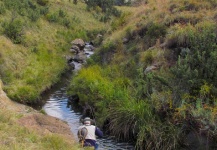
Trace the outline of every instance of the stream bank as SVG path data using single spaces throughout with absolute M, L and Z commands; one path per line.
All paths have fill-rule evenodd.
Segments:
M 82 116 L 82 108 L 76 104 L 74 103 L 69 103 L 69 99 L 67 95 L 67 86 L 69 85 L 71 77 L 73 77 L 73 75 L 69 73 L 63 75 L 61 81 L 54 86 L 48 91 L 42 95 L 42 99 L 37 105 L 31 106 L 38 110 L 44 110 L 47 115 L 55 117 L 66 122 L 70 127 L 71 132 L 76 138 L 77 134 L 77 130 L 78 128 L 81 124 L 80 119 Z M 102 138 L 97 140 L 99 144 L 99 149 L 102 150 L 134 150 L 134 146 L 132 144 L 125 142 L 119 142 L 114 139 L 116 138 L 108 135 L 106 135 Z M 81 64 L 78 62 L 73 61 L 74 67 L 75 65 L 74 72 L 75 72 L 81 68 Z M 85 51 L 86 56 L 87 54 L 87 59 L 94 52 L 86 50 Z M 78 139 L 75 140 L 78 142 Z

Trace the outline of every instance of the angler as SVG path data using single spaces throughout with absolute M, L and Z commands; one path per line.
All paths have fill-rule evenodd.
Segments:
M 83 125 L 78 128 L 78 134 L 77 134 L 82 147 L 94 147 L 95 150 L 97 150 L 98 146 L 97 142 L 96 141 L 96 136 L 100 138 L 104 137 L 103 136 L 103 132 L 97 127 L 93 125 L 91 125 L 91 121 L 93 120 L 88 117 L 86 117 L 83 122 Z

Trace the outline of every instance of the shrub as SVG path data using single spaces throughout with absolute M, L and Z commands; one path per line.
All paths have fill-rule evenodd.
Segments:
M 50 0 L 37 0 L 37 3 L 42 6 L 48 5 L 49 1 Z
M 146 34 L 152 38 L 155 38 L 164 37 L 166 33 L 166 26 L 158 23 L 150 23 L 152 24 L 148 25 L 148 28 Z
M 28 14 L 28 18 L 29 17 L 31 21 L 35 22 L 36 21 L 40 18 L 40 12 L 36 10 L 32 11 L 31 10 Z
M 44 15 L 48 14 L 49 10 L 49 7 L 43 7 L 41 8 L 40 9 L 40 14 Z
M 4 22 L 3 25 L 4 31 L 3 31 L 5 35 L 11 39 L 15 44 L 18 44 L 22 42 L 23 40 L 23 22 L 21 20 L 17 19 L 12 19 L 12 20 L 8 22 Z
M 70 28 L 71 24 L 71 22 L 68 18 L 64 18 L 62 21 L 62 23 L 65 27 Z
M 59 17 L 63 17 L 63 18 L 68 14 L 66 12 L 61 9 L 59 9 Z
M 58 22 L 58 14 L 56 13 L 50 13 L 46 15 L 47 20 L 50 22 Z
M 4 14 L 6 11 L 6 9 L 4 5 L 2 3 L 0 6 L 0 14 Z
M 190 52 L 186 55 L 182 57 L 179 57 L 178 63 L 177 64 L 172 70 L 176 78 L 176 80 L 182 81 L 179 86 L 182 88 L 184 87 L 187 92 L 194 96 L 199 96 L 200 87 L 206 83 L 213 85 L 213 89 L 215 89 L 217 85 L 216 71 L 217 63 L 217 46 L 216 41 L 217 37 L 216 32 L 216 28 L 215 23 L 205 22 L 198 24 L 194 27 L 190 27 L 194 30 L 187 30 L 182 33 L 185 33 L 184 39 L 182 43 L 185 41 L 190 48 Z M 216 96 L 215 97 L 217 96 L 217 93 L 211 93 Z M 184 36 L 178 36 L 180 37 L 178 38 L 182 37 Z

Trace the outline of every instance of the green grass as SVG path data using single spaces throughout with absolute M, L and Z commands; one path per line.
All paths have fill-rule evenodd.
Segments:
M 111 30 L 109 30 L 110 35 L 104 40 L 102 45 L 95 54 L 90 61 L 90 66 L 81 70 L 72 81 L 71 90 L 74 94 L 78 93 L 83 103 L 87 102 L 96 108 L 97 118 L 102 125 L 106 117 L 110 122 L 108 126 L 112 134 L 121 139 L 129 140 L 132 134 L 134 135 L 137 149 L 172 149 L 179 149 L 179 142 L 183 140 L 183 125 L 188 129 L 194 128 L 196 132 L 200 132 L 196 125 L 190 126 L 188 125 L 192 120 L 202 128 L 206 128 L 206 124 L 210 126 L 208 133 L 212 132 L 214 138 L 217 133 L 213 130 L 216 126 L 214 119 L 216 122 L 216 78 L 214 66 L 216 67 L 216 23 L 216 1 L 196 0 L 185 1 L 169 0 L 149 0 L 147 4 L 136 7 L 119 7 L 117 8 L 124 11 L 123 16 L 113 22 Z M 145 69 L 150 66 L 157 66 L 151 73 L 144 73 Z M 123 44 L 122 39 L 128 38 L 128 43 Z M 101 66 L 93 68 L 93 64 Z M 176 68 L 176 72 L 172 71 Z M 111 86 L 115 90 L 110 89 Z
M 48 6 L 39 6 L 35 3 L 36 9 L 41 9 L 44 7 L 49 7 L 47 14 L 39 16 L 37 20 L 33 21 L 29 18 L 27 12 L 32 10 L 28 6 L 24 7 L 17 0 L 14 4 L 16 12 L 17 7 L 22 7 L 24 13 L 21 17 L 20 12 L 15 16 L 12 13 L 12 9 L 10 1 L 5 1 L 6 11 L 4 13 L 0 14 L 1 22 L 9 22 L 14 17 L 22 21 L 23 22 L 22 31 L 21 44 L 14 44 L 4 33 L 4 28 L 3 23 L 0 27 L 0 39 L 1 67 L 0 71 L 2 80 L 5 85 L 4 88 L 10 98 L 23 103 L 32 102 L 40 98 L 40 94 L 58 81 L 61 75 L 67 68 L 66 60 L 64 56 L 69 55 L 70 42 L 76 38 L 81 38 L 85 40 L 92 40 L 87 37 L 87 34 L 91 34 L 95 35 L 105 29 L 106 25 L 96 20 L 92 14 L 86 11 L 86 7 L 84 3 L 80 2 L 76 5 L 67 0 L 56 1 L 50 0 Z M 54 13 L 57 18 L 57 22 L 49 22 L 47 16 Z M 63 22 L 68 20 L 69 26 L 65 26 Z

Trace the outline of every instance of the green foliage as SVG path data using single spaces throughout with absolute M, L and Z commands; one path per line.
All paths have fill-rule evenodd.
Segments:
M 46 15 L 49 11 L 49 7 L 41 7 L 40 10 L 40 14 L 42 15 Z
M 47 13 L 46 10 L 47 12 L 47 7 L 43 6 L 40 6 L 32 0 L 25 0 L 21 1 L 17 0 L 3 0 L 4 4 L 7 9 L 12 10 L 22 16 L 27 16 L 30 20 L 34 22 L 38 20 L 41 16 L 42 15 L 46 14 Z M 47 0 L 43 0 L 45 1 Z
M 100 7 L 103 13 L 105 13 L 105 15 L 100 18 L 101 21 L 106 22 L 110 19 L 110 16 L 115 15 L 113 16 L 119 17 L 121 13 L 121 12 L 114 7 L 114 0 L 93 0 L 95 1 L 91 0 L 93 1 L 87 0 L 85 0 L 85 2 L 87 5 L 87 10 L 91 10 L 91 9 L 95 10 L 99 10 L 96 8 Z
M 128 14 L 124 13 L 122 13 L 120 17 L 114 20 L 111 25 L 113 31 L 114 30 L 115 30 L 119 27 L 123 26 L 126 22 Z
M 4 4 L 0 4 L 0 14 L 4 14 L 6 12 L 6 8 L 5 8 Z
M 29 17 L 31 21 L 36 22 L 40 17 L 40 10 L 36 9 L 38 10 L 32 11 L 30 11 L 28 17 Z
M 174 73 L 177 80 L 181 80 L 182 81 L 180 87 L 185 87 L 183 88 L 189 92 L 191 93 L 189 94 L 198 95 L 199 93 L 199 87 L 200 87 L 205 83 L 207 83 L 214 86 L 212 87 L 216 88 L 217 84 L 216 85 L 217 77 L 216 79 L 217 73 L 216 75 L 217 60 L 217 45 L 215 41 L 217 40 L 216 29 L 214 23 L 204 22 L 206 23 L 197 24 L 194 29 L 193 32 L 187 32 L 186 39 L 189 39 L 187 44 L 185 45 L 190 45 L 190 53 L 183 57 L 180 57 L 176 67 L 172 69 L 173 73 Z M 216 96 L 217 93 L 212 93 Z
M 59 10 L 59 17 L 65 17 L 67 14 L 64 10 L 60 9 Z
M 54 12 L 46 14 L 46 18 L 49 22 L 58 23 L 68 28 L 70 28 L 72 25 L 72 23 L 78 23 L 80 22 L 79 18 L 78 18 L 74 16 L 71 18 L 69 18 L 67 12 L 63 11 L 65 10 L 60 9 L 56 12 Z
M 148 25 L 148 29 L 146 33 L 146 34 L 152 38 L 155 38 L 164 37 L 166 33 L 166 26 L 159 23 L 150 23 L 152 24 Z
M 6 21 L 4 22 L 2 26 L 3 26 L 4 30 L 3 31 L 4 34 L 8 37 L 16 44 L 20 44 L 23 40 L 23 34 L 24 36 L 23 30 L 23 26 L 24 26 L 22 21 L 20 19 L 16 18 L 15 19 L 13 18 L 12 17 L 11 21 L 6 22 Z
M 37 92 L 35 88 L 33 91 L 33 86 L 28 86 L 27 85 L 18 87 L 17 86 L 16 93 L 11 93 L 7 95 L 12 99 L 22 103 L 31 102 L 32 102 L 38 99 L 40 97 L 38 96 L 39 94 L 38 90 Z M 6 88 L 4 88 L 5 91 L 9 93 L 8 90 L 7 86 Z
M 100 49 L 100 50 L 95 53 L 92 57 L 93 60 L 98 63 L 103 64 L 108 64 L 112 58 L 113 56 L 114 51 L 115 53 L 115 49 L 116 45 L 112 42 L 108 42 L 104 44 Z
M 37 3 L 42 6 L 44 6 L 48 5 L 49 1 L 50 0 L 37 0 Z
M 46 15 L 47 20 L 50 22 L 58 22 L 58 17 L 59 17 L 58 13 L 54 12 L 56 13 L 50 13 Z

